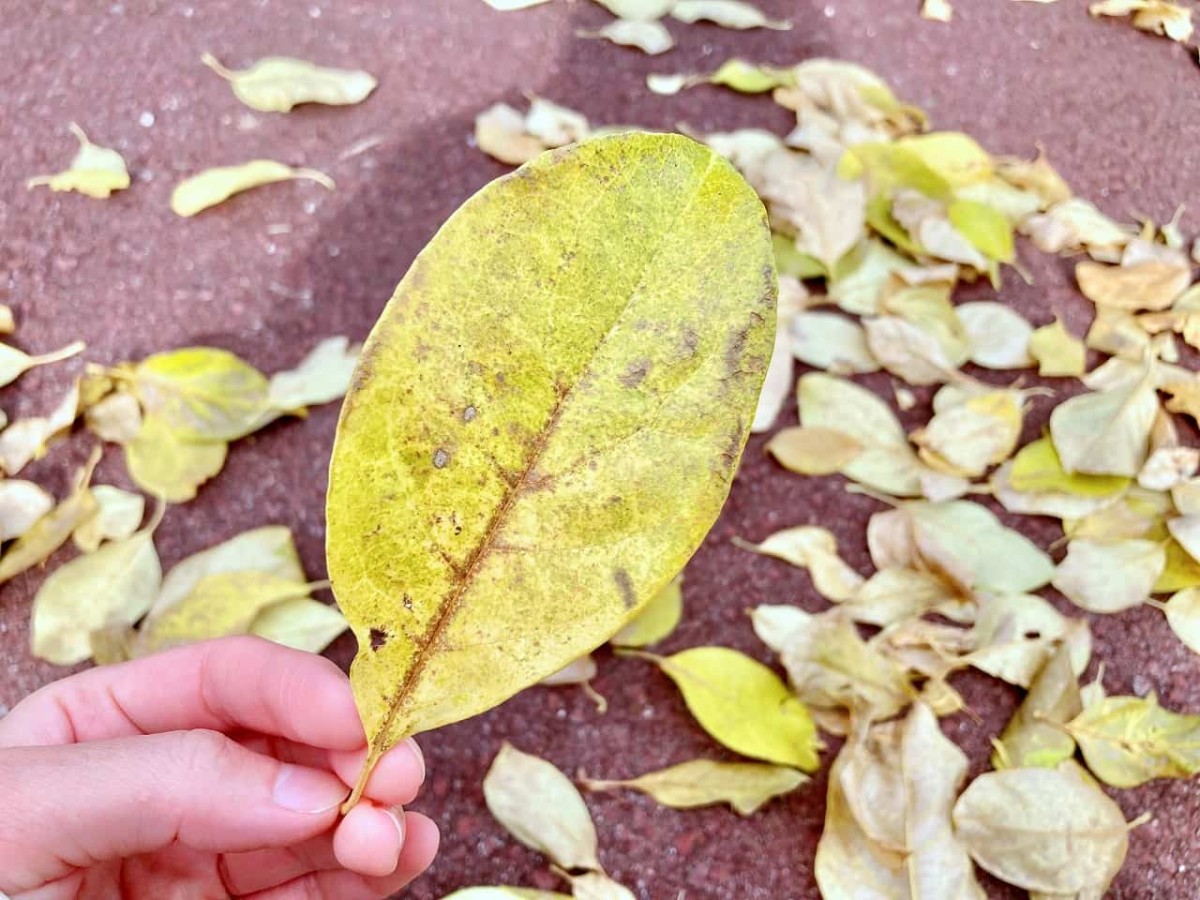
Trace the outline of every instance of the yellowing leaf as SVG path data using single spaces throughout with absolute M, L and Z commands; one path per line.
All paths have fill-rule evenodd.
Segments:
M 184 502 L 195 497 L 199 486 L 219 472 L 224 464 L 227 453 L 227 443 L 220 441 L 189 441 L 181 439 L 176 431 L 157 416 L 146 416 L 136 438 L 124 445 L 125 461 L 130 476 L 138 487 L 150 494 L 172 503 Z
M 732 649 L 721 647 L 697 647 L 665 658 L 651 657 L 679 688 L 689 709 L 700 725 L 715 739 L 728 748 L 743 755 L 809 771 L 817 769 L 820 744 L 813 722 L 806 708 L 768 667 Z
M 19 538 L 54 507 L 54 499 L 46 490 L 33 482 L 15 479 L 2 479 L 0 483 L 0 543 Z
M 897 144 L 920 159 L 926 166 L 953 187 L 963 187 L 989 179 L 994 171 L 994 164 L 990 155 L 970 136 L 960 132 L 949 132 L 941 131 L 901 138 Z
M 87 406 L 84 412 L 86 425 L 102 440 L 123 444 L 136 439 L 142 425 L 142 416 L 141 407 L 136 397 L 130 392 L 115 392 L 94 404 Z
M 1108 544 L 1087 540 L 1071 540 L 1066 557 L 1059 566 L 1052 585 L 1078 606 L 1091 612 L 1112 613 L 1140 605 L 1148 598 L 1166 563 L 1165 551 L 1157 541 L 1131 540 Z
M 1000 736 L 992 760 L 994 768 L 1052 768 L 1075 755 L 1075 740 L 1061 727 L 1081 712 L 1083 708 L 1077 677 L 1072 665 L 1069 646 L 1063 644 L 1045 663 L 1030 686 L 1028 694 Z
M 625 647 L 645 647 L 663 640 L 675 630 L 682 616 L 683 608 L 682 583 L 683 577 L 681 572 L 665 586 L 645 607 L 637 616 L 620 630 L 610 641 L 614 646 Z
M 1068 473 L 1063 467 L 1052 441 L 1048 438 L 1043 438 L 1026 445 L 1014 458 L 1010 478 L 1011 486 L 1017 490 L 1031 492 L 1061 492 L 1083 497 L 1110 497 L 1122 493 L 1131 483 L 1129 478 L 1120 476 L 1076 474 Z
M 988 468 L 1007 459 L 1015 449 L 1022 429 L 1024 406 L 1022 394 L 1016 391 L 998 390 L 977 394 L 956 405 L 938 411 L 926 427 L 913 434 L 913 441 L 922 448 L 924 458 L 937 468 L 947 468 L 954 473 L 965 476 L 981 476 Z
M 1045 156 L 1044 151 L 1039 148 L 1038 158 L 1031 161 L 1009 158 L 998 160 L 997 175 L 1005 181 L 1018 189 L 1031 192 L 1039 198 L 1043 208 L 1072 199 L 1072 192 L 1069 186 Z
M 1000 262 L 1012 263 L 1015 251 L 1012 226 L 1006 217 L 991 205 L 976 200 L 956 199 L 947 206 L 947 215 L 954 228 L 970 241 L 972 245 L 990 259 Z
M 1078 742 L 1088 766 L 1097 777 L 1115 787 L 1134 787 L 1156 778 L 1188 778 L 1200 772 L 1200 716 L 1178 714 L 1162 708 L 1153 694 L 1144 698 L 1125 696 L 1108 697 L 1086 709 L 1066 726 Z
M 951 21 L 953 17 L 953 8 L 948 0 L 924 0 L 921 11 L 921 17 L 930 20 L 946 23 Z
M 814 428 L 794 427 L 781 430 L 768 442 L 765 448 L 785 468 L 803 475 L 827 475 L 841 471 L 863 451 L 863 445 L 852 436 L 826 428 Z
M 369 764 L 403 737 L 482 712 L 597 646 L 653 598 L 699 546 L 726 498 L 748 431 L 774 337 L 776 314 L 770 238 L 759 199 L 730 166 L 707 148 L 680 136 L 625 133 L 547 155 L 481 191 L 450 219 L 416 261 L 369 338 L 335 440 L 328 499 L 328 566 L 340 605 L 361 647 L 350 675 L 372 748 Z M 561 603 L 563 579 L 577 587 L 571 603 Z
M 268 404 L 273 409 L 289 411 L 327 403 L 344 396 L 349 387 L 358 359 L 360 347 L 349 344 L 347 337 L 332 337 L 318 343 L 295 369 L 275 373 L 269 380 L 268 393 Z M 243 398 L 247 392 L 242 390 Z
M 150 608 L 159 590 L 162 572 L 150 529 L 123 540 L 110 543 L 94 552 L 80 556 L 55 570 L 45 581 L 35 597 L 31 619 L 32 652 L 37 657 L 58 665 L 74 665 L 92 656 L 90 635 L 94 631 L 115 626 L 131 626 Z
M 1149 454 L 1149 436 L 1159 410 L 1159 404 L 1152 379 L 1148 376 L 1125 385 L 1120 385 L 1107 391 L 1087 393 L 1071 398 L 1055 408 L 1050 419 L 1050 435 L 1064 470 L 1073 473 L 1136 477 Z
M 805 311 L 793 315 L 790 322 L 791 350 L 797 359 L 811 366 L 841 375 L 874 372 L 879 370 L 879 364 L 871 353 L 862 326 L 843 316 L 832 313 L 816 311 Z
M 742 93 L 762 93 L 794 83 L 794 75 L 790 69 L 783 69 L 767 65 L 756 65 L 737 58 L 733 58 L 728 60 L 705 79 L 711 84 L 725 86 Z
M 97 513 L 98 505 L 88 485 L 93 470 L 99 459 L 98 448 L 86 465 L 76 476 L 74 489 L 68 497 L 39 519 L 18 538 L 0 558 L 0 584 L 47 560 L 71 535 L 73 531 Z
M 1068 332 L 1061 320 L 1056 318 L 1054 322 L 1034 330 L 1028 342 L 1028 352 L 1038 364 L 1041 377 L 1078 377 L 1083 375 L 1086 370 L 1086 349 L 1082 341 Z
M 377 85 L 377 80 L 365 71 L 321 67 L 307 61 L 285 57 L 272 57 L 261 59 L 246 70 L 228 70 L 212 54 L 204 53 L 201 58 L 202 62 L 230 84 L 235 95 L 246 106 L 262 112 L 289 112 L 294 106 L 307 103 L 330 105 L 352 105 L 364 101 Z
M 1027 890 L 1059 894 L 1091 892 L 1090 896 L 1101 897 L 1126 858 L 1128 826 L 1119 807 L 1071 762 L 1054 769 L 1013 769 L 983 774 L 971 783 L 955 805 L 953 819 L 959 836 L 977 863 L 996 877 Z
M 971 362 L 986 368 L 1003 370 L 1008 369 L 1027 368 L 1033 364 L 1029 351 L 1029 342 L 1033 332 L 1032 326 L 1018 313 L 1010 307 L 994 301 L 976 301 L 958 305 L 957 310 L 958 316 L 968 336 Z
M 145 500 L 142 495 L 126 491 L 110 485 L 98 485 L 92 488 L 92 494 L 97 504 L 97 513 L 80 525 L 74 532 L 74 542 L 81 552 L 92 553 L 105 541 L 124 540 L 133 536 L 141 524 L 145 509 Z
M 725 28 L 742 30 L 762 27 L 777 30 L 789 30 L 792 26 L 791 22 L 784 20 L 771 20 L 757 8 L 741 0 L 677 0 L 670 11 L 670 15 L 680 21 L 688 23 L 707 21 Z
M 596 830 L 586 805 L 572 782 L 551 763 L 520 751 L 505 742 L 483 781 L 484 798 L 493 816 L 523 844 L 547 856 L 558 865 L 569 870 L 578 869 L 599 870 Z
M 1129 266 L 1112 266 L 1086 261 L 1076 265 L 1076 276 L 1081 291 L 1097 305 L 1130 311 L 1167 309 L 1188 286 L 1191 280 L 1189 266 L 1157 261 L 1149 261 Z
M 795 566 L 808 570 L 817 591 L 826 598 L 835 602 L 850 598 L 864 582 L 862 576 L 844 562 L 838 554 L 836 537 L 827 529 L 811 526 L 799 526 L 775 533 L 758 545 L 735 539 L 735 543 L 744 549 L 781 559 Z
M 257 159 L 240 165 L 211 168 L 185 179 L 176 186 L 171 197 L 171 208 L 180 217 L 190 217 L 221 203 L 237 194 L 259 186 L 297 179 L 311 180 L 330 190 L 335 188 L 334 182 L 327 175 L 312 169 L 294 168 L 273 160 Z
M 1103 16 L 1118 17 L 1132 16 L 1131 22 L 1135 28 L 1167 37 L 1176 42 L 1185 43 L 1190 40 L 1194 31 L 1191 8 L 1166 0 L 1104 0 L 1088 7 L 1091 15 L 1097 17 Z
M 79 142 L 79 149 L 67 170 L 51 175 L 39 175 L 27 180 L 27 187 L 48 186 L 55 192 L 74 191 L 98 199 L 108 198 L 113 192 L 128 188 L 131 182 L 124 158 L 115 150 L 93 144 L 80 126 L 71 122 L 69 129 Z
M 250 633 L 289 647 L 319 654 L 349 626 L 337 608 L 306 597 L 295 597 L 271 605 L 256 616 L 249 629 Z
M 674 45 L 674 40 L 665 26 L 658 21 L 617 19 L 596 30 L 577 30 L 577 36 L 587 38 L 602 38 L 618 45 L 634 47 L 649 55 L 656 55 L 669 51 Z
M 741 816 L 749 816 L 770 800 L 792 791 L 810 779 L 793 768 L 766 764 L 721 762 L 697 759 L 624 781 L 586 779 L 583 783 L 588 790 L 600 791 L 628 788 L 647 794 L 661 804 L 676 809 L 686 809 L 727 803 Z
M 0 343 L 0 387 L 15 381 L 20 375 L 32 368 L 61 361 L 76 355 L 86 348 L 83 342 L 75 342 L 67 346 L 49 353 L 32 356 L 6 344 Z

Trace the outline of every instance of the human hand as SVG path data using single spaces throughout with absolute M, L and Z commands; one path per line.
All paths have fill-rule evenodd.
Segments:
M 365 738 L 346 676 L 329 660 L 252 637 L 236 637 L 202 643 L 69 677 L 32 694 L 0 721 L 0 890 L 16 900 L 58 900 L 62 898 L 176 898 L 251 897 L 261 900 L 384 898 L 403 887 L 430 865 L 438 845 L 437 827 L 426 817 L 398 809 L 415 798 L 424 777 L 424 761 L 411 740 L 386 753 L 372 774 L 363 801 L 339 819 L 339 809 L 366 758 Z

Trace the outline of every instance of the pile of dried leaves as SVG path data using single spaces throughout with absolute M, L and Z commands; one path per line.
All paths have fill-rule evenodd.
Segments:
M 1200 716 L 1163 709 L 1154 696 L 1107 696 L 1100 681 L 1079 685 L 1092 653 L 1087 617 L 1066 615 L 1037 592 L 1051 588 L 1083 612 L 1111 614 L 1146 604 L 1162 611 L 1181 641 L 1200 653 L 1200 452 L 1180 438 L 1181 416 L 1200 420 L 1200 376 L 1182 365 L 1179 341 L 1200 350 L 1200 291 L 1178 226 L 1117 223 L 1074 193 L 1046 159 L 995 158 L 966 134 L 930 131 L 924 113 L 900 101 L 879 77 L 854 64 L 816 59 L 785 69 L 731 60 L 710 74 L 651 75 L 649 88 L 667 94 L 705 82 L 771 97 L 796 114 L 796 128 L 784 138 L 756 129 L 698 136 L 733 161 L 764 200 L 774 229 L 781 298 L 776 347 L 755 428 L 767 432 L 791 394 L 796 362 L 804 365 L 796 390 L 801 425 L 776 432 L 766 448 L 780 465 L 806 478 L 841 477 L 885 506 L 871 518 L 866 535 L 875 571 L 866 578 L 841 560 L 833 533 L 821 527 L 793 527 L 745 548 L 805 568 L 830 607 L 816 614 L 788 604 L 754 609 L 754 631 L 779 657 L 789 682 L 731 648 L 698 647 L 665 658 L 618 648 L 652 662 L 677 684 L 696 721 L 720 744 L 757 762 L 691 761 L 627 781 L 581 780 L 588 790 L 636 789 L 675 809 L 726 802 L 743 815 L 802 784 L 819 763 L 817 728 L 846 740 L 832 763 L 826 821 L 814 869 L 824 898 L 983 898 L 974 865 L 1039 897 L 1101 897 L 1123 863 L 1131 826 L 1099 783 L 1121 788 L 1200 773 Z M 630 897 L 598 870 L 594 827 L 573 786 L 555 767 L 506 746 L 494 763 L 484 788 L 492 813 L 522 842 L 546 854 L 580 897 Z M 999 289 L 1002 266 L 1021 273 L 1014 240 L 1019 233 L 1043 253 L 1076 257 L 1079 289 L 1096 307 L 1088 334 L 1073 335 L 1060 319 L 1031 323 L 1000 301 L 952 302 L 957 284 L 986 278 Z M 938 728 L 938 718 L 965 710 L 953 676 L 969 667 L 1026 690 L 1026 698 L 994 745 L 993 770 L 965 786 L 968 759 Z M 509 164 L 598 132 L 583 115 L 534 96 L 528 113 L 497 105 L 476 120 L 477 146 Z M 1066 551 L 1060 562 L 997 518 L 996 512 L 1060 519 Z M 907 412 L 929 398 L 933 415 L 907 434 L 889 402 L 851 379 L 881 370 L 892 377 L 895 404 Z M 668 635 L 681 607 L 677 585 L 647 612 L 645 646 Z M 1021 445 L 1026 413 L 1034 399 L 1055 404 L 1044 436 Z M 468 888 L 455 898 L 563 896 L 509 888 Z M 589 678 L 596 666 L 587 658 L 552 683 Z M 1035 370 L 1047 387 L 1024 387 L 1022 370 Z

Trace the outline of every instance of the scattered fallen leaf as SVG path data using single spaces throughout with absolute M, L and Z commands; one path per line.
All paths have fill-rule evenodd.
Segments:
M 1166 564 L 1165 551 L 1159 542 L 1144 540 L 1130 540 L 1107 544 L 1085 539 L 1074 539 L 1068 545 L 1067 556 L 1059 566 L 1052 583 L 1054 587 L 1075 604 L 1088 611 L 1098 613 L 1113 613 L 1140 605 L 1149 597 Z
M 580 30 L 576 32 L 577 36 L 585 38 L 601 38 L 622 46 L 634 47 L 649 55 L 658 55 L 666 52 L 674 46 L 674 40 L 667 28 L 660 22 L 651 20 L 639 20 L 617 19 L 596 30 Z
M 98 199 L 108 198 L 113 192 L 128 188 L 131 182 L 124 158 L 115 150 L 93 144 L 80 126 L 71 122 L 69 129 L 79 142 L 79 149 L 67 170 L 51 175 L 41 175 L 30 178 L 26 187 L 47 186 L 54 192 L 73 191 Z
M 1023 424 L 1024 399 L 1020 391 L 998 390 L 972 395 L 962 402 L 944 409 L 939 409 L 928 425 L 913 434 L 912 439 L 921 449 L 922 458 L 936 468 L 967 477 L 975 477 L 1011 456 L 1018 442 Z
M 596 831 L 586 804 L 571 781 L 551 763 L 518 750 L 506 742 L 493 762 L 483 782 L 483 791 L 488 808 L 496 819 L 523 844 L 543 854 L 565 869 L 600 870 Z
M 1147 490 L 1168 491 L 1194 477 L 1200 468 L 1200 450 L 1191 447 L 1165 446 L 1152 452 L 1137 477 L 1138 484 Z
M 861 325 L 844 316 L 833 313 L 817 311 L 805 311 L 792 316 L 790 321 L 791 351 L 797 359 L 809 365 L 836 375 L 877 372 L 880 366 L 868 347 L 866 336 Z
M 73 490 L 69 496 L 39 519 L 20 536 L 0 558 L 0 584 L 43 562 L 68 540 L 75 529 L 97 513 L 98 505 L 89 487 L 91 476 L 100 454 L 98 448 L 93 453 L 87 464 L 77 473 Z
M 1108 784 L 1123 788 L 1135 787 L 1156 778 L 1189 778 L 1200 772 L 1200 715 L 1183 715 L 1161 708 L 1154 693 L 1145 697 L 1115 696 L 1106 698 L 1089 707 L 1065 726 L 1078 743 L 1088 766 L 1095 775 Z
M 953 8 L 948 0 L 923 0 L 921 15 L 924 19 L 946 23 L 951 21 L 953 17 Z
M 662 641 L 674 631 L 682 617 L 683 607 L 682 584 L 683 578 L 682 573 L 674 578 L 655 596 L 637 616 L 620 630 L 610 641 L 615 647 L 645 647 Z
M 1167 37 L 1179 43 L 1186 43 L 1193 35 L 1192 9 L 1166 0 L 1104 0 L 1090 5 L 1089 10 L 1093 17 L 1105 16 L 1120 17 L 1132 16 L 1131 22 L 1135 28 Z
M 793 427 L 781 430 L 767 443 L 765 449 L 785 468 L 802 475 L 826 475 L 840 472 L 862 452 L 864 446 L 852 436 L 826 428 Z
M 963 596 L 933 574 L 904 568 L 885 568 L 873 574 L 841 607 L 857 622 L 883 627 L 933 611 L 957 621 L 965 614 Z
M 676 0 L 670 11 L 670 15 L 677 20 L 690 24 L 701 21 L 707 21 L 725 28 L 742 30 L 746 29 L 763 28 L 778 30 L 789 30 L 792 26 L 791 21 L 770 19 L 756 7 L 740 0 Z
M 1138 380 L 1103 391 L 1087 393 L 1071 398 L 1056 407 L 1050 417 L 1051 438 L 1064 470 L 1073 473 L 1136 477 L 1146 461 L 1149 451 L 1149 437 L 1159 410 L 1159 405 L 1152 376 L 1148 374 Z
M 91 431 L 103 440 L 121 444 L 128 443 L 136 438 L 141 429 L 142 421 L 141 407 L 136 397 L 131 393 L 122 391 L 113 393 L 94 404 L 89 405 L 84 409 L 85 422 Z
M 217 474 L 224 465 L 228 445 L 222 441 L 188 441 L 180 438 L 178 432 L 157 416 L 145 416 L 136 438 L 124 445 L 125 463 L 130 476 L 137 486 L 147 493 L 171 503 L 182 503 L 195 497 L 199 486 Z
M 1061 320 L 1056 318 L 1054 322 L 1036 329 L 1028 340 L 1028 352 L 1039 365 L 1039 375 L 1043 377 L 1078 377 L 1083 375 L 1086 370 L 1086 347 L 1080 339 L 1069 333 Z
M 810 779 L 793 768 L 766 764 L 717 762 L 709 760 L 693 760 L 627 780 L 600 780 L 586 779 L 582 782 L 588 790 L 601 791 L 628 788 L 647 794 L 661 804 L 676 809 L 686 809 L 727 803 L 741 816 L 750 816 L 770 800 L 792 791 Z
M 1149 261 L 1129 266 L 1111 266 L 1085 260 L 1076 266 L 1076 276 L 1081 292 L 1098 306 L 1110 307 L 1131 312 L 1143 310 L 1163 310 L 1168 308 L 1190 284 L 1190 269 L 1188 265 L 1156 261 Z
M 1074 755 L 1076 746 L 1073 738 L 1062 726 L 1081 713 L 1083 708 L 1077 676 L 1072 665 L 1069 646 L 1062 644 L 1046 662 L 1034 679 L 1024 700 L 996 742 L 992 762 L 996 769 L 1053 768 Z
M 1078 676 L 1086 669 L 1091 656 L 1092 640 L 1086 619 L 1067 619 L 1049 602 L 1036 594 L 989 594 L 981 597 L 976 621 L 971 634 L 971 644 L 975 647 L 962 661 L 1008 683 L 1028 688 L 1060 642 L 1067 647 L 1073 669 Z
M 122 541 L 132 537 L 141 525 L 145 510 L 145 498 L 141 495 L 109 485 L 98 485 L 93 487 L 91 492 L 97 504 L 97 513 L 80 525 L 74 532 L 74 543 L 79 550 L 85 553 L 93 553 L 105 541 Z
M 211 168 L 185 179 L 176 186 L 171 197 L 171 208 L 180 217 L 189 217 L 224 202 L 235 195 L 259 186 L 299 179 L 314 181 L 329 190 L 334 190 L 334 182 L 326 175 L 313 169 L 295 168 L 273 160 L 257 159 L 240 165 Z
M 228 70 L 212 54 L 204 53 L 201 58 L 202 62 L 230 84 L 235 95 L 243 104 L 258 111 L 288 113 L 297 105 L 309 103 L 328 105 L 355 105 L 366 99 L 377 86 L 377 81 L 369 72 L 321 67 L 307 61 L 285 57 L 265 57 L 244 70 Z
M 1136 228 L 1119 224 L 1101 212 L 1091 203 L 1080 198 L 1069 198 L 1053 204 L 1044 214 L 1032 216 L 1021 223 L 1020 230 L 1029 237 L 1038 249 L 1047 253 L 1070 253 L 1084 250 L 1095 260 L 1113 263 L 1120 261 L 1122 249 L 1136 236 Z
M 475 142 L 479 149 L 503 163 L 519 165 L 532 159 L 546 149 L 543 142 L 526 131 L 525 116 L 508 104 L 498 103 L 476 116 L 474 131 Z
M 771 429 L 791 393 L 794 380 L 794 364 L 785 312 L 781 309 L 777 314 L 777 325 L 772 352 L 751 425 L 751 434 L 762 433 Z
M 57 362 L 73 357 L 86 348 L 83 342 L 75 342 L 56 351 L 38 355 L 30 356 L 17 349 L 6 344 L 0 343 L 0 388 L 14 381 L 22 374 L 32 368 Z
M 349 388 L 358 359 L 360 347 L 349 343 L 347 337 L 331 337 L 318 343 L 295 369 L 274 373 L 268 382 L 267 403 L 273 409 L 289 411 L 327 403 L 344 396 Z
M 971 362 L 984 368 L 1004 370 L 1009 369 L 1026 368 L 1034 364 L 1028 348 L 1034 329 L 1021 315 L 1008 306 L 993 301 L 976 301 L 962 304 L 956 307 L 958 316 L 968 336 Z
M 339 611 L 334 607 L 306 597 L 295 597 L 272 605 L 259 613 L 250 625 L 250 633 L 289 647 L 319 654 L 349 627 Z
M 862 576 L 844 562 L 838 554 L 836 537 L 826 529 L 813 526 L 799 526 L 775 533 L 758 545 L 735 538 L 734 543 L 744 549 L 781 559 L 795 566 L 807 569 L 818 592 L 827 599 L 837 602 L 853 596 L 863 582 Z
M 0 483 L 0 543 L 19 538 L 54 507 L 54 499 L 45 489 L 30 481 L 15 479 L 2 479 Z
M 270 405 L 268 380 L 259 371 L 228 351 L 207 347 L 191 347 L 151 355 L 132 370 L 133 386 L 148 419 L 154 418 L 173 431 L 181 441 L 228 441 L 242 436 L 255 428 Z

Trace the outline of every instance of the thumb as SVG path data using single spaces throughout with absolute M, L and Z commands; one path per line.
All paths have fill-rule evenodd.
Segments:
M 13 885 L 16 889 L 41 884 L 101 861 L 154 851 L 176 842 L 204 851 L 237 852 L 292 844 L 322 833 L 334 823 L 348 788 L 329 771 L 287 764 L 250 751 L 217 731 L 193 730 L 72 745 L 0 750 L 0 873 L 22 872 L 29 885 Z

